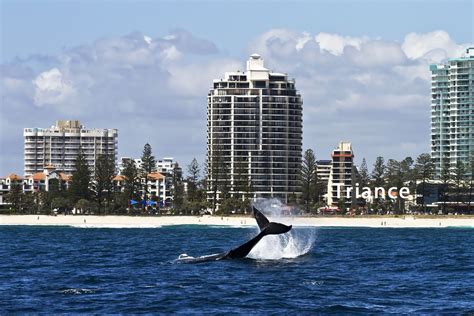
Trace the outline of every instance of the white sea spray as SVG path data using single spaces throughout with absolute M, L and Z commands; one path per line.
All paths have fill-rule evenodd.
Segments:
M 289 233 L 278 235 L 270 235 L 263 238 L 252 250 L 247 257 L 255 259 L 272 260 L 287 258 L 295 258 L 308 253 L 311 249 L 315 241 L 315 234 L 314 230 L 311 230 L 299 228 L 293 228 Z M 270 221 L 282 222 L 282 218 L 284 205 L 277 199 L 261 199 L 254 204 L 258 209 L 268 217 Z

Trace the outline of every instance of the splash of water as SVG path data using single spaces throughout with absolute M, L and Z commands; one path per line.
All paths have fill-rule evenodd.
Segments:
M 267 260 L 274 260 L 286 258 L 295 258 L 304 255 L 310 251 L 315 241 L 315 237 L 313 231 L 293 230 L 286 234 L 265 236 L 252 250 L 247 257 L 254 259 Z
M 293 228 L 289 233 L 280 235 L 273 235 L 265 236 L 252 250 L 247 257 L 255 259 L 274 260 L 285 258 L 295 258 L 308 253 L 311 249 L 315 241 L 315 235 L 313 230 L 296 230 Z M 271 199 L 260 199 L 254 204 L 258 209 L 267 216 L 269 216 L 271 221 L 281 222 L 281 219 L 285 205 L 278 199 L 273 198 Z

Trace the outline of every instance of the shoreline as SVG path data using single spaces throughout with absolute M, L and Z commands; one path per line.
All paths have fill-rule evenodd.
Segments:
M 157 228 L 164 226 L 189 225 L 199 225 L 245 227 L 253 227 L 257 225 L 252 216 L 212 216 L 208 215 L 202 216 L 125 216 L 107 215 L 103 216 L 91 215 L 60 215 L 56 216 L 42 215 L 0 215 L 0 226 L 67 226 L 89 228 Z M 359 227 L 382 228 L 438 228 L 457 227 L 474 228 L 474 216 L 426 217 L 409 215 L 398 217 L 389 216 L 371 217 L 305 217 L 301 216 L 287 217 L 273 217 L 273 220 L 297 227 Z

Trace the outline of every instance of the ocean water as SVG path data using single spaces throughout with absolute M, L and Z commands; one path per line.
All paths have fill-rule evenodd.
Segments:
M 256 228 L 242 228 L 191 226 L 174 226 L 151 229 L 133 229 L 3 226 L 0 230 L 0 313 L 181 313 L 185 314 L 194 313 L 316 313 L 469 313 L 474 313 L 474 229 L 380 229 L 358 228 L 294 228 L 291 235 L 284 238 L 265 238 L 251 254 L 251 258 L 190 264 L 185 264 L 176 260 L 183 252 L 193 257 L 225 251 L 252 237 L 256 232 Z

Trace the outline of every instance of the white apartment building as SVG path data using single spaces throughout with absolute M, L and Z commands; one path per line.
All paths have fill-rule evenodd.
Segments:
M 25 176 L 29 176 L 37 172 L 42 172 L 46 166 L 51 166 L 59 170 L 70 176 L 75 170 L 75 162 L 80 148 L 89 166 L 92 173 L 94 173 L 96 160 L 100 154 L 105 154 L 117 157 L 118 129 L 88 129 L 82 126 L 80 121 L 63 121 L 59 120 L 50 128 L 24 128 L 24 172 Z
M 162 173 L 167 173 L 172 174 L 174 170 L 177 166 L 180 172 L 181 170 L 177 161 L 175 161 L 173 157 L 165 157 L 161 159 L 156 161 L 156 167 L 154 171 Z M 125 163 L 132 160 L 134 161 L 136 166 L 138 169 L 142 168 L 142 161 L 140 158 L 122 157 L 121 156 L 119 163 L 119 173 L 122 173 L 124 168 Z
M 348 199 L 347 192 L 353 185 L 353 162 L 354 156 L 351 143 L 347 142 L 340 142 L 338 146 L 332 151 L 332 164 L 328 183 L 327 204 L 330 206 L 337 206 L 340 200 L 343 199 L 346 207 L 350 207 L 353 201 L 354 192 L 350 192 Z M 340 194 L 338 195 L 338 189 Z
M 288 74 L 273 72 L 264 67 L 264 61 L 260 55 L 254 53 L 247 62 L 246 72 L 226 72 L 223 79 L 214 80 L 208 95 L 207 116 L 207 141 L 208 199 L 212 199 L 213 175 L 218 169 L 225 174 L 224 180 L 217 179 L 216 182 L 223 181 L 229 182 L 231 196 L 246 193 L 239 190 L 239 183 L 248 181 L 254 197 L 277 197 L 286 202 L 291 194 L 300 194 L 300 187 L 298 181 L 302 155 L 302 99 L 295 87 L 295 81 L 288 78 Z
M 449 59 L 446 64 L 436 65 L 430 65 L 430 69 L 432 73 L 431 118 L 431 155 L 435 162 L 437 176 L 439 177 L 445 158 L 449 163 L 451 168 L 455 166 L 458 160 L 468 165 L 474 154 L 474 48 L 467 48 L 465 56 L 459 58 Z

